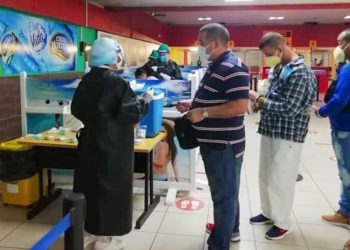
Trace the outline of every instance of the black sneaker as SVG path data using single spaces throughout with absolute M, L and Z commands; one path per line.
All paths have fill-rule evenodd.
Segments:
M 265 238 L 269 240 L 278 240 L 282 239 L 287 235 L 293 231 L 289 230 L 285 230 L 280 228 L 276 226 L 272 226 L 274 227 L 270 228 L 265 235 Z
M 271 219 L 267 218 L 262 214 L 260 214 L 254 217 L 250 218 L 250 223 L 254 225 L 272 224 L 273 224 L 273 221 Z

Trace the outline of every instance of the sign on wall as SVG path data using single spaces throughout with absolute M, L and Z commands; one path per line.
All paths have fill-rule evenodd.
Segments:
M 27 15 L 4 9 L 0 9 L 0 75 L 4 75 L 17 74 L 23 71 L 30 73 L 43 73 L 63 71 L 74 71 L 76 66 L 77 36 L 76 38 L 77 26 L 70 25 L 55 21 Z

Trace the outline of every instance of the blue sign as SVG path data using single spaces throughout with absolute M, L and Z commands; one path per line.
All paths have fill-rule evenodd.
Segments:
M 0 9 L 0 75 L 4 75 L 17 74 L 23 71 L 30 73 L 43 73 L 63 71 L 74 71 L 76 66 L 77 36 L 76 38 L 77 26 L 62 23 L 55 21 L 27 15 L 4 9 Z

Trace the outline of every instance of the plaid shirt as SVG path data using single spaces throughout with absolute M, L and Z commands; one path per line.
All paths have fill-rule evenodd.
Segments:
M 303 57 L 299 57 L 283 67 L 276 67 L 270 71 L 268 79 L 270 83 L 270 87 L 262 110 L 258 133 L 267 137 L 283 139 L 301 143 L 304 143 L 308 130 L 308 126 L 310 119 L 310 112 L 313 101 L 315 99 L 317 88 L 317 83 L 313 71 L 306 65 Z

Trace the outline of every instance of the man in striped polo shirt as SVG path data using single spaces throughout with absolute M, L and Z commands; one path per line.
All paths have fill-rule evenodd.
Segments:
M 189 108 L 188 117 L 193 124 L 200 147 L 200 151 L 203 159 L 214 205 L 214 224 L 207 224 L 207 230 L 211 233 L 208 241 L 209 249 L 218 250 L 228 250 L 230 245 L 230 240 L 239 241 L 239 203 L 238 199 L 242 161 L 245 147 L 245 129 L 243 123 L 249 97 L 249 76 L 247 67 L 228 50 L 229 32 L 222 24 L 206 24 L 200 29 L 199 36 L 200 48 L 199 48 L 201 59 L 206 58 L 211 64 L 202 80 L 191 105 L 179 104 L 178 109 L 185 112 Z

